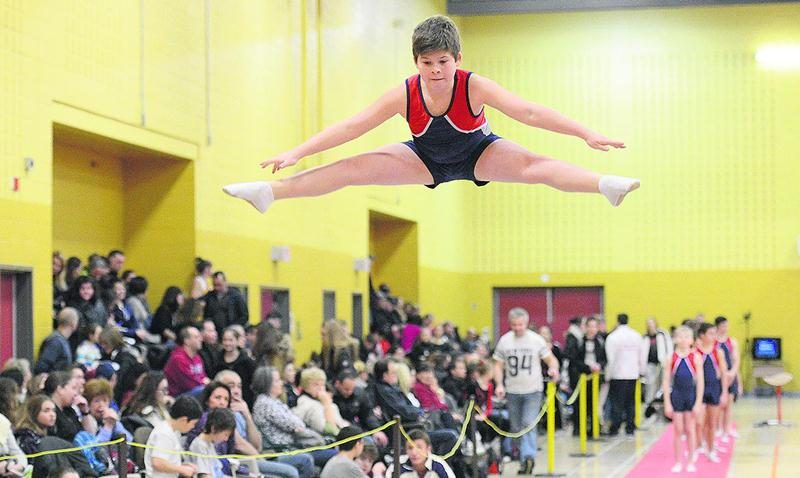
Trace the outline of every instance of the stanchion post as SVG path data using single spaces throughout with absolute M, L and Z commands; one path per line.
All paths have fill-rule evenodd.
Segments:
M 587 452 L 587 432 L 586 428 L 587 399 L 587 374 L 581 374 L 579 378 L 578 387 L 579 389 L 578 404 L 579 412 L 578 410 L 579 421 L 578 425 L 579 429 L 580 452 L 569 454 L 573 457 L 591 457 L 595 455 Z
M 566 475 L 555 473 L 555 383 L 548 380 L 546 388 L 546 417 L 548 449 L 548 472 L 545 474 L 534 474 L 538 477 L 562 477 Z
M 641 423 L 642 419 L 641 414 L 642 383 L 641 384 L 641 379 L 637 379 L 635 385 L 635 392 L 634 415 L 634 422 L 637 429 L 641 427 Z
M 469 420 L 468 424 L 468 428 L 473 451 L 471 459 L 472 473 L 473 477 L 480 477 L 479 468 L 479 463 L 477 437 L 474 417 L 476 412 L 473 408 L 472 416 L 464 417 Z M 475 395 L 471 395 L 469 400 L 474 403 L 475 399 Z
M 128 459 L 128 450 L 127 441 L 125 440 L 125 436 L 118 436 L 115 438 L 123 438 L 123 440 L 117 445 L 118 449 L 118 453 L 117 472 L 119 478 L 123 478 L 127 477 L 128 467 L 127 463 Z
M 393 478 L 400 478 L 401 472 L 401 465 L 400 461 L 402 440 L 400 428 L 401 426 L 401 418 L 399 415 L 395 415 L 394 419 L 396 422 L 393 432 L 393 443 L 394 459 Z
M 547 386 L 547 421 L 548 455 L 548 471 L 550 475 L 553 475 L 555 466 L 555 397 L 555 385 L 552 381 L 548 381 Z
M 579 396 L 579 437 L 581 452 L 584 456 L 587 452 L 587 432 L 586 428 L 587 422 L 587 374 L 581 374 L 579 380 L 579 385 L 580 389 Z
M 593 410 L 592 417 L 592 438 L 595 440 L 599 439 L 600 435 L 599 414 L 599 394 L 600 376 L 599 372 L 596 371 L 592 373 L 592 406 Z

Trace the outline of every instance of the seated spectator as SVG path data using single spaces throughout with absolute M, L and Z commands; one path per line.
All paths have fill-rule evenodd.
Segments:
M 302 393 L 300 389 L 297 385 L 297 374 L 295 365 L 291 362 L 289 362 L 283 367 L 282 378 L 284 385 L 287 406 L 294 408 L 297 404 L 297 400 L 301 393 Z
M 445 400 L 445 392 L 439 386 L 435 375 L 431 366 L 425 363 L 421 363 L 416 370 L 416 379 L 413 388 L 414 395 L 418 398 L 420 405 L 427 414 L 427 419 L 432 422 L 435 428 L 446 428 L 458 430 L 464 418 L 452 411 Z
M 444 336 L 446 336 L 453 347 L 454 351 L 459 352 L 462 350 L 461 345 L 461 339 L 459 335 L 458 329 L 455 324 L 449 321 L 447 321 L 442 324 Z
M 238 339 L 238 347 L 244 351 L 247 347 L 247 343 L 246 332 L 245 326 L 238 324 L 234 324 L 228 327 L 238 333 L 239 338 Z M 251 324 L 247 324 L 248 326 Z
M 221 346 L 219 342 L 219 337 L 213 321 L 207 319 L 203 321 L 201 331 L 201 347 L 198 352 L 202 360 L 206 375 L 213 375 L 216 367 L 216 361 L 221 350 Z
M 73 284 L 67 295 L 66 305 L 74 309 L 78 312 L 79 318 L 77 330 L 83 330 L 89 324 L 97 324 L 101 326 L 105 326 L 109 316 L 107 308 L 101 299 L 97 284 L 93 278 L 86 276 L 80 276 Z M 80 337 L 76 334 L 72 334 L 69 339 L 71 350 L 75 350 L 84 337 Z
M 237 373 L 229 370 L 220 371 L 215 377 L 215 380 L 229 387 L 231 394 L 230 409 L 235 412 L 236 430 L 239 435 L 253 446 L 254 450 L 260 450 L 262 446 L 262 436 L 252 417 L 248 404 L 244 401 L 242 396 L 243 382 Z M 293 455 L 282 456 L 273 461 L 261 459 L 256 460 L 257 465 L 260 473 L 270 476 L 277 476 L 283 478 L 308 478 L 314 473 L 314 459 L 308 454 L 302 453 Z
M 231 392 L 229 388 L 220 382 L 212 381 L 203 389 L 200 401 L 204 411 L 194 428 L 186 434 L 186 449 L 197 438 L 204 428 L 210 411 L 220 408 L 229 409 L 231 398 Z M 222 455 L 237 453 L 252 455 L 259 453 L 253 446 L 237 433 L 233 433 L 225 442 L 216 445 L 217 454 Z M 232 476 L 234 472 L 238 474 L 249 474 L 249 467 L 244 464 L 233 470 L 231 461 L 227 459 L 221 459 L 222 469 L 225 476 Z
M 72 448 L 72 444 L 58 437 L 50 436 L 50 431 L 56 426 L 56 407 L 53 401 L 47 396 L 43 394 L 36 394 L 27 399 L 16 425 L 14 434 L 21 451 L 29 455 L 49 450 Z M 33 478 L 43 478 L 48 476 L 48 471 L 61 467 L 72 467 L 80 471 L 82 477 L 88 478 L 97 476 L 80 450 L 75 452 L 65 453 L 41 456 L 32 460 L 33 468 Z
M 148 337 L 148 333 L 143 324 L 133 312 L 132 304 L 139 303 L 135 300 L 126 303 L 127 291 L 125 284 L 121 279 L 115 278 L 110 281 L 110 286 L 108 298 L 110 312 L 117 327 L 124 337 L 128 337 L 139 343 L 144 342 Z M 134 280 L 134 285 L 138 282 Z
M 137 361 L 127 368 L 123 375 L 122 373 L 115 374 L 113 377 L 117 382 L 115 385 L 111 377 L 106 377 L 114 386 L 115 395 L 112 404 L 113 409 L 119 412 L 122 407 L 126 406 L 134 394 L 137 388 L 141 386 L 142 381 L 150 369 L 147 365 Z
M 258 365 L 265 365 L 272 366 L 280 370 L 283 366 L 289 362 L 285 355 L 286 351 L 281 346 L 284 334 L 268 322 L 261 322 L 256 329 L 256 340 L 253 349 L 253 357 Z
M 215 370 L 208 375 L 215 375 L 220 372 L 226 370 L 234 371 L 241 378 L 242 392 L 245 402 L 249 405 L 253 404 L 254 399 L 251 387 L 251 381 L 253 373 L 256 367 L 255 361 L 242 351 L 240 344 L 240 340 L 241 336 L 235 326 L 230 326 L 223 331 L 222 342 L 222 348 L 219 352 L 215 360 Z
M 16 423 L 15 430 L 15 436 L 22 451 L 26 454 L 33 454 L 38 452 L 41 439 L 48 434 L 48 430 L 54 429 L 56 422 L 56 407 L 53 401 L 47 395 L 39 394 L 31 396 L 25 403 L 24 408 L 19 419 Z
M 432 329 L 431 343 L 435 352 L 449 355 L 455 352 L 456 348 L 447 335 L 445 335 L 443 325 L 437 325 Z
M 325 435 L 335 436 L 341 428 L 350 424 L 340 416 L 338 407 L 333 402 L 332 396 L 326 389 L 326 376 L 324 371 L 318 368 L 313 367 L 305 369 L 301 373 L 300 386 L 303 392 L 298 399 L 297 406 L 291 410 L 304 421 L 306 426 L 319 433 Z
M 184 305 L 184 297 L 181 289 L 175 286 L 171 286 L 166 289 L 161 302 L 154 315 L 149 329 L 150 333 L 161 338 L 161 342 L 165 344 L 174 343 L 176 339 L 177 321 L 178 310 Z
M 232 411 L 226 408 L 216 408 L 208 412 L 202 431 L 190 444 L 189 450 L 197 455 L 188 456 L 188 461 L 196 465 L 196 472 L 198 476 L 208 476 L 209 478 L 225 476 L 223 469 L 223 459 L 213 458 L 212 456 L 217 454 L 216 448 L 229 440 L 236 428 L 236 422 Z
M 456 475 L 447 463 L 439 457 L 432 454 L 431 439 L 428 434 L 421 430 L 416 429 L 409 432 L 409 437 L 412 441 L 406 443 L 406 455 L 400 457 L 400 464 L 401 468 L 400 475 L 401 478 L 417 478 L 421 477 L 432 478 L 455 478 Z M 386 476 L 392 476 L 395 464 L 390 464 L 386 472 Z
M 181 455 L 170 452 L 182 449 L 181 435 L 193 429 L 202 414 L 202 409 L 198 401 L 192 397 L 185 396 L 178 398 L 170 408 L 169 414 L 170 418 L 156 426 L 151 433 L 147 442 L 148 447 L 145 452 L 145 468 L 149 476 L 164 478 L 170 477 L 175 478 L 179 476 L 188 477 L 194 477 L 198 469 L 192 464 L 182 464 Z
M 104 442 L 109 441 L 114 437 L 118 435 L 125 435 L 129 441 L 133 440 L 132 434 L 123 427 L 119 419 L 119 414 L 110 405 L 112 398 L 112 386 L 108 380 L 101 378 L 89 380 L 85 387 L 84 396 L 89 406 L 89 413 L 84 418 L 84 428 L 93 430 L 97 429 L 96 437 L 98 442 Z M 86 422 L 93 422 L 87 426 Z
M 379 460 L 379 452 L 377 447 L 374 443 L 366 442 L 364 444 L 364 448 L 360 456 L 355 460 L 364 475 L 371 478 L 381 478 L 385 476 L 386 467 L 384 463 Z
M 488 361 L 481 361 L 475 366 L 474 379 L 470 381 L 469 393 L 475 397 L 475 405 L 478 411 L 474 416 L 478 432 L 484 443 L 489 443 L 499 436 L 486 422 L 487 417 L 502 430 L 509 430 L 510 423 L 507 409 L 499 410 L 494 407 L 494 385 L 493 381 L 494 371 L 492 364 Z M 512 453 L 512 442 L 510 438 L 504 438 L 501 443 L 501 449 L 504 456 L 510 457 Z
M 421 406 L 419 401 L 412 391 L 415 383 L 415 377 L 412 373 L 410 368 L 406 362 L 402 360 L 395 360 L 395 372 L 397 376 L 397 385 L 400 390 L 406 397 L 413 406 L 420 408 Z
M 408 355 L 413 365 L 415 366 L 420 363 L 427 360 L 430 355 L 436 350 L 436 346 L 432 342 L 432 335 L 430 330 L 426 328 L 423 328 L 418 335 L 417 339 Z
M 461 358 L 457 358 L 451 362 L 448 370 L 449 372 L 441 384 L 442 389 L 454 400 L 457 406 L 461 409 L 465 407 L 469 398 L 469 381 L 467 377 L 467 371 L 466 362 Z
M 81 410 L 82 413 L 88 413 L 88 405 L 83 397 L 78 394 L 76 380 L 72 378 L 68 372 L 54 372 L 49 375 L 45 383 L 44 391 L 50 398 L 55 405 L 56 418 L 55 429 L 54 428 L 55 435 L 69 442 L 73 441 L 75 437 L 83 428 L 77 413 L 72 405 L 77 405 Z
M 30 386 L 33 376 L 31 369 L 31 365 L 29 360 L 24 358 L 11 358 L 6 361 L 2 375 L 16 380 L 17 372 L 21 375 L 22 379 L 18 384 L 20 388 L 20 400 L 24 400 L 27 396 L 29 392 Z
M 347 322 L 335 319 L 325 321 L 323 326 L 322 335 L 322 369 L 327 374 L 333 376 L 346 369 L 351 369 L 354 361 L 359 357 L 358 353 L 359 345 L 358 341 L 351 336 Z
M 366 430 L 371 430 L 377 428 L 381 425 L 380 412 L 374 404 L 370 395 L 367 391 L 357 388 L 355 372 L 350 371 L 344 371 L 337 376 L 334 385 L 334 391 L 333 401 L 338 408 L 343 419 L 359 426 Z M 371 435 L 380 446 L 387 446 L 388 438 L 383 431 Z
M 366 476 L 355 461 L 361 454 L 364 448 L 364 441 L 362 437 L 361 439 L 353 440 L 339 445 L 337 455 L 330 459 L 326 464 L 321 473 L 320 478 L 361 478 Z M 347 426 L 340 431 L 336 438 L 337 442 L 349 439 L 364 432 L 357 426 Z
M 253 379 L 253 390 L 256 395 L 256 401 L 253 408 L 253 418 L 261 433 L 265 448 L 292 449 L 324 444 L 324 438 L 317 433 L 309 430 L 301 419 L 291 411 L 287 405 L 279 399 L 284 391 L 283 383 L 277 370 L 271 367 L 259 367 L 255 371 Z M 326 461 L 336 454 L 335 450 L 318 450 L 310 453 L 314 458 L 316 466 L 324 467 Z
M 27 459 L 24 452 L 20 448 L 12 431 L 12 425 L 11 420 L 15 420 L 17 413 L 17 394 L 19 389 L 16 382 L 8 378 L 0 378 L 0 457 L 13 457 L 6 460 L 0 461 L 0 476 L 11 476 L 15 474 L 20 477 L 27 464 Z
M 82 365 L 88 370 L 94 371 L 102 357 L 102 351 L 99 345 L 99 340 L 103 327 L 97 324 L 88 324 L 85 331 L 80 334 L 85 338 L 78 347 L 76 351 L 76 362 Z
M 422 363 L 416 367 L 416 373 L 415 382 L 412 388 L 412 392 L 418 400 L 421 407 L 426 411 L 436 410 L 449 411 L 448 407 L 444 400 L 445 392 L 439 386 L 431 366 L 426 363 Z
M 49 336 L 45 339 L 40 348 L 39 358 L 34 369 L 34 374 L 48 373 L 67 370 L 72 363 L 73 359 L 70 343 L 70 339 L 77 329 L 79 322 L 79 315 L 77 309 L 68 307 L 61 310 L 57 317 L 57 329 Z
M 164 372 L 169 384 L 170 395 L 176 397 L 185 393 L 198 394 L 209 381 L 206 375 L 202 360 L 198 353 L 202 347 L 200 334 L 196 327 L 188 326 L 180 331 L 178 338 L 178 346 L 172 352 L 164 368 Z
M 374 373 L 376 382 L 375 387 L 376 404 L 381 408 L 383 416 L 389 419 L 398 415 L 404 425 L 416 425 L 421 424 L 420 419 L 423 415 L 423 410 L 412 404 L 407 396 L 398 387 L 397 363 L 384 359 L 375 364 Z M 458 433 L 452 429 L 433 430 L 431 434 L 436 444 L 437 454 L 444 454 L 450 451 L 457 441 Z
M 75 384 L 75 388 L 78 395 L 82 395 L 86 381 L 86 369 L 82 365 L 77 363 L 73 363 L 70 367 L 68 371 L 70 373 L 70 377 L 74 380 Z
M 476 327 L 471 327 L 467 329 L 467 334 L 462 343 L 462 350 L 466 353 L 471 353 L 475 351 L 479 343 L 481 343 L 481 338 L 477 331 Z
M 101 333 L 99 342 L 106 361 L 110 361 L 116 363 L 117 367 L 112 366 L 117 375 L 120 379 L 127 378 L 129 372 L 140 360 L 138 352 L 135 348 L 128 346 L 125 342 L 120 332 L 114 327 L 106 327 Z M 122 389 L 126 386 L 121 379 L 118 384 L 114 388 L 114 398 L 119 402 L 122 398 Z M 102 367 L 99 364 L 98 368 Z
M 148 283 L 144 277 L 138 276 L 131 279 L 128 285 L 126 303 L 130 310 L 132 315 L 136 322 L 137 330 L 137 337 L 140 333 L 146 337 L 148 331 L 144 330 L 151 325 L 152 316 L 146 295 Z M 138 330 L 144 331 L 139 333 Z
M 128 404 L 123 410 L 123 417 L 131 415 L 137 415 L 145 420 L 154 427 L 160 424 L 169 418 L 168 408 L 175 401 L 169 394 L 169 386 L 163 372 L 159 371 L 150 371 L 146 375 Z

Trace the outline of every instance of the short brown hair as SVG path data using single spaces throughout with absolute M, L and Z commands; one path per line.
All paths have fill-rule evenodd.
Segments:
M 83 394 L 87 401 L 87 402 L 91 404 L 92 400 L 99 397 L 107 397 L 110 401 L 113 395 L 113 391 L 110 382 L 105 379 L 93 379 L 88 381 L 85 385 Z
M 412 51 L 415 63 L 421 54 L 444 50 L 451 53 L 455 59 L 461 50 L 460 41 L 460 34 L 454 22 L 448 17 L 440 15 L 430 17 L 419 24 L 415 28 L 412 35 Z

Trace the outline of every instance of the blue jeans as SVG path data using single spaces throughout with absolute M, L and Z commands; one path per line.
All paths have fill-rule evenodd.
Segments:
M 261 474 L 283 478 L 310 478 L 314 472 L 314 461 L 310 454 L 303 453 L 295 455 L 282 456 L 270 461 L 263 459 L 258 459 L 258 467 Z
M 507 394 L 507 407 L 511 424 L 511 432 L 517 432 L 531 425 L 537 416 L 541 408 L 542 398 L 542 392 L 535 392 L 528 394 Z M 534 459 L 537 451 L 537 427 L 533 427 L 531 430 L 520 438 L 520 460 L 523 461 L 529 458 Z

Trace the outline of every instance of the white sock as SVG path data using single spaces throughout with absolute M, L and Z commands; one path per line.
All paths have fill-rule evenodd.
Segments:
M 264 213 L 274 201 L 274 197 L 271 185 L 267 182 L 260 182 L 238 183 L 228 185 L 223 187 L 223 191 L 231 196 L 246 200 L 256 208 L 259 212 Z
M 607 175 L 601 177 L 598 184 L 599 190 L 609 201 L 612 206 L 616 207 L 620 205 L 626 194 L 636 189 L 640 186 L 640 181 L 637 179 L 629 178 L 618 176 Z

